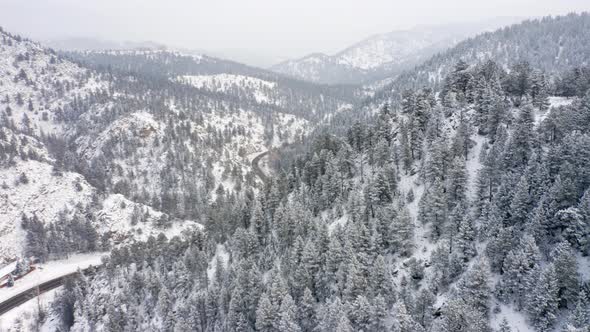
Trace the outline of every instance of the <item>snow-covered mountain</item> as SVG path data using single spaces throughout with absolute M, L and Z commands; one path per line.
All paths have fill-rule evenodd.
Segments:
M 100 262 L 102 267 L 68 281 L 55 295 L 51 309 L 23 321 L 10 315 L 11 330 L 25 329 L 30 325 L 42 331 L 267 331 L 318 332 L 348 331 L 405 332 L 587 332 L 590 319 L 590 71 L 590 14 L 571 15 L 530 21 L 469 39 L 394 78 L 364 102 L 354 105 L 356 90 L 308 83 L 220 59 L 165 50 L 128 50 L 68 53 L 66 58 L 2 31 L 0 41 L 3 72 L 0 97 L 0 260 L 32 255 L 44 261 L 75 254 L 74 259 L 40 265 L 49 272 L 16 273 L 16 288 L 0 288 L 0 301 L 55 275 L 60 267 L 68 271 Z M 273 158 L 279 166 L 265 176 L 253 161 L 265 156 L 265 171 Z M 351 55 L 347 61 L 358 66 L 370 66 Z M 110 251 L 104 259 L 98 250 Z M 89 254 L 82 263 L 80 253 Z
M 1 146 L 0 193 L 2 216 L 0 220 L 0 261 L 28 254 L 44 258 L 62 254 L 44 244 L 64 237 L 73 244 L 67 250 L 95 250 L 127 239 L 136 240 L 172 227 L 176 229 L 193 224 L 195 219 L 207 225 L 202 207 L 216 201 L 220 194 L 249 195 L 264 185 L 253 172 L 251 162 L 256 155 L 270 149 L 301 141 L 311 129 L 329 115 L 354 101 L 352 90 L 324 87 L 283 77 L 274 73 L 215 58 L 164 50 L 126 50 L 72 53 L 66 58 L 29 40 L 3 32 L 0 41 Z M 80 240 L 85 232 L 63 234 L 68 227 L 86 229 L 103 240 Z
M 162 213 L 142 204 L 133 202 L 126 198 L 99 190 L 80 173 L 72 159 L 77 158 L 75 150 L 69 150 L 64 143 L 74 132 L 75 120 L 108 106 L 97 101 L 89 108 L 82 107 L 78 102 L 92 98 L 111 85 L 109 81 L 103 79 L 96 73 L 69 61 L 31 41 L 0 31 L 0 87 L 2 111 L 0 122 L 0 245 L 0 262 L 27 255 L 34 255 L 41 259 L 49 250 L 54 256 L 69 250 L 76 251 L 98 250 L 111 241 L 121 242 L 134 236 L 140 228 L 143 236 L 156 235 L 161 231 L 152 227 L 152 221 L 161 217 Z M 136 219 L 143 219 L 147 224 L 132 222 L 131 214 L 124 214 L 125 208 L 135 211 Z M 99 236 L 108 241 L 101 244 Z
M 318 53 L 311 54 L 300 59 L 289 60 L 273 66 L 271 70 L 298 78 L 314 82 L 330 84 L 356 84 L 373 82 L 391 76 L 420 63 L 432 55 L 445 50 L 453 46 L 463 39 L 484 31 L 493 30 L 504 25 L 516 22 L 517 18 L 504 18 L 480 23 L 447 25 L 439 26 L 422 26 L 411 29 L 374 35 L 347 48 L 333 55 Z
M 376 92 L 373 97 L 368 99 L 368 104 L 375 100 L 377 104 L 387 101 L 399 103 L 402 99 L 402 94 L 405 89 L 421 87 L 427 87 L 438 90 L 443 86 L 445 77 L 454 70 L 461 70 L 456 65 L 461 61 L 468 64 L 481 63 L 491 60 L 505 69 L 512 69 L 516 65 L 528 65 L 533 64 L 538 68 L 549 73 L 561 73 L 577 66 L 588 66 L 590 55 L 590 47 L 588 41 L 588 24 L 590 17 L 589 13 L 583 13 L 525 21 L 520 24 L 507 27 L 491 32 L 486 32 L 458 43 L 455 47 L 431 57 L 423 63 L 392 78 L 390 82 Z
M 344 104 L 353 104 L 360 96 L 360 92 L 353 87 L 347 86 L 327 86 L 298 80 L 266 70 L 223 59 L 203 55 L 170 50 L 119 50 L 115 51 L 101 51 L 67 52 L 66 56 L 95 68 L 101 68 L 108 67 L 123 71 L 129 71 L 154 78 L 165 79 L 192 85 L 202 91 L 213 92 L 217 95 L 222 94 L 240 101 L 241 106 L 249 103 L 260 104 L 256 97 L 256 89 L 261 89 L 260 93 L 264 93 L 270 103 L 261 103 L 267 108 L 271 106 L 278 112 L 295 114 L 307 119 L 321 120 L 325 116 L 340 108 Z M 218 87 L 210 86 L 215 83 Z M 208 82 L 207 84 L 197 82 Z

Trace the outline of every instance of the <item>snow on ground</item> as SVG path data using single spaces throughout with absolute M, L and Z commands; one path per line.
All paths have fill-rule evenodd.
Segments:
M 100 234 L 109 233 L 115 245 L 129 240 L 136 241 L 145 241 L 150 236 L 156 236 L 163 232 L 169 238 L 179 235 L 185 230 L 193 228 L 201 228 L 203 226 L 193 221 L 173 221 L 170 227 L 164 229 L 153 226 L 154 224 L 162 215 L 162 213 L 142 204 L 131 201 L 119 194 L 114 194 L 109 196 L 103 201 L 101 210 L 97 215 L 97 229 Z M 132 219 L 134 211 L 141 211 L 142 215 L 148 215 L 147 219 L 141 221 L 134 225 L 132 223 Z
M 297 138 L 308 133 L 310 129 L 308 121 L 302 118 L 297 117 L 291 114 L 285 114 L 279 113 L 274 116 L 274 124 L 275 129 L 272 144 L 271 142 L 272 147 L 281 147 L 282 144 L 287 143 L 291 143 L 295 142 Z
M 32 130 L 37 133 L 44 132 L 58 132 L 62 130 L 62 124 L 53 120 L 53 113 L 67 104 L 75 97 L 83 97 L 94 91 L 106 87 L 106 83 L 98 81 L 92 77 L 86 78 L 87 70 L 71 62 L 60 59 L 49 51 L 42 48 L 39 44 L 26 40 L 17 40 L 0 31 L 0 36 L 10 41 L 10 44 L 4 43 L 0 45 L 0 84 L 2 96 L 10 97 L 11 118 L 19 124 L 25 113 L 30 120 Z M 17 103 L 17 96 L 21 96 L 22 104 Z M 68 85 L 70 89 L 63 89 L 63 85 Z M 31 102 L 32 110 L 29 110 L 29 101 Z M 59 90 L 56 86 L 60 86 Z
M 252 111 L 241 110 L 231 113 L 213 112 L 204 114 L 204 124 L 194 124 L 193 128 L 199 136 L 204 137 L 210 130 L 223 131 L 244 128 L 244 136 L 238 130 L 236 135 L 231 137 L 231 141 L 223 145 L 214 160 L 212 172 L 215 178 L 215 188 L 221 183 L 225 189 L 231 189 L 235 187 L 235 183 L 230 177 L 224 176 L 225 166 L 240 167 L 243 175 L 251 171 L 251 162 L 256 156 L 270 148 L 277 148 L 285 144 L 293 143 L 303 135 L 307 134 L 310 129 L 307 120 L 299 118 L 290 114 L 279 113 L 273 114 L 273 133 L 271 141 L 267 139 L 266 131 L 267 131 L 259 114 Z M 260 159 L 260 168 L 269 175 L 268 157 Z M 212 199 L 215 200 L 215 193 L 212 193 Z M 261 182 L 256 177 L 254 181 Z
M 0 169 L 0 183 L 7 185 L 3 187 L 0 185 L 0 262 L 16 258 L 20 254 L 24 244 L 25 232 L 20 225 L 23 212 L 30 216 L 34 214 L 42 221 L 47 223 L 55 221 L 60 211 L 73 209 L 77 204 L 90 202 L 93 189 L 78 173 L 64 172 L 62 176 L 52 176 L 53 167 L 49 164 L 33 160 L 19 161 L 14 167 Z M 24 173 L 29 183 L 23 183 L 19 180 Z
M 200 89 L 205 89 L 217 92 L 228 92 L 231 90 L 240 90 L 248 93 L 252 93 L 253 96 L 258 103 L 273 103 L 269 92 L 276 87 L 277 83 L 264 80 L 252 77 L 240 75 L 229 74 L 208 75 L 186 75 L 178 77 L 178 80 L 183 81 Z
M 15 281 L 14 286 L 10 287 L 0 288 L 0 303 L 22 292 L 41 283 L 75 272 L 79 269 L 84 269 L 90 266 L 97 266 L 102 264 L 102 258 L 108 254 L 100 251 L 95 253 L 77 254 L 71 255 L 66 259 L 50 261 L 42 264 L 35 264 L 36 269 L 30 273 Z
M 11 273 L 15 270 L 17 265 L 17 261 L 16 260 L 12 262 L 8 264 L 7 264 L 1 268 L 0 269 L 0 278 L 1 278 Z
M 94 190 L 79 173 L 65 172 L 60 176 L 53 176 L 53 167 L 49 164 L 33 160 L 17 161 L 16 166 L 0 170 L 0 183 L 6 183 L 6 187 L 0 187 L 0 261 L 8 261 L 21 256 L 25 241 L 26 233 L 20 226 L 23 212 L 28 216 L 36 215 L 45 224 L 57 221 L 59 214 L 64 211 L 71 212 L 91 202 Z M 156 228 L 153 223 L 163 214 L 144 205 L 130 201 L 121 195 L 115 194 L 107 197 L 93 224 L 99 234 L 110 234 L 116 244 L 133 237 L 138 240 L 146 239 L 151 235 L 155 236 L 162 232 L 169 236 L 179 235 L 185 228 L 201 226 L 194 221 L 178 222 L 173 222 L 171 228 L 163 229 Z M 131 220 L 134 209 L 140 210 L 148 218 L 136 225 L 132 225 Z M 28 179 L 28 183 L 19 183 L 20 174 L 25 174 Z
M 500 305 L 500 312 L 497 314 L 493 314 L 491 318 L 491 326 L 497 329 L 504 318 L 506 319 L 513 332 L 535 332 L 535 330 L 527 324 L 527 320 L 525 315 L 521 312 L 515 310 L 513 306 L 504 305 Z
M 467 196 L 470 201 L 475 200 L 477 175 L 482 165 L 479 160 L 479 158 L 483 144 L 486 140 L 485 136 L 481 136 L 476 134 L 471 137 L 475 142 L 475 146 L 469 151 L 468 158 L 466 162 L 466 168 L 468 177 L 467 182 Z
M 567 106 L 571 104 L 575 99 L 568 97 L 562 97 L 552 96 L 554 97 L 549 97 L 549 101 L 550 105 L 549 109 L 542 111 L 535 108 L 534 119 L 535 126 L 538 126 L 550 113 L 552 108 L 556 108 L 562 106 Z
M 554 107 L 565 106 L 569 105 L 575 100 L 572 98 L 568 97 L 564 97 L 552 96 L 554 97 L 549 97 L 550 107 Z
M 349 216 L 348 215 L 347 211 L 344 211 L 343 215 L 339 218 L 338 218 L 328 225 L 328 230 L 330 234 L 338 227 L 343 227 L 348 221 Z M 327 219 L 325 216 L 324 219 Z
M 208 279 L 212 281 L 214 277 L 216 272 L 217 264 L 217 260 L 220 260 L 221 263 L 224 268 L 227 268 L 229 260 L 229 254 L 223 244 L 217 244 L 216 249 L 215 255 L 214 255 L 209 263 L 207 271 Z
M 90 159 L 94 158 L 102 151 L 104 147 L 114 139 L 121 137 L 126 137 L 137 138 L 146 140 L 147 138 L 156 136 L 161 138 L 165 129 L 165 124 L 159 122 L 154 119 L 152 114 L 144 111 L 138 111 L 117 120 L 113 122 L 95 138 L 90 139 L 88 136 L 83 136 L 77 140 L 78 149 L 78 153 L 85 158 Z M 122 148 L 118 143 L 115 148 Z M 108 148 L 113 148 L 112 145 Z
M 38 315 L 38 304 L 46 313 L 49 309 L 51 304 L 62 287 L 61 286 L 57 288 L 40 295 L 38 300 L 35 298 L 28 301 L 6 313 L 0 317 L 0 332 L 35 331 L 35 328 L 30 328 L 30 326 Z M 56 331 L 55 327 L 50 322 L 46 322 L 40 331 Z
M 421 184 L 417 184 L 418 175 L 417 173 L 413 175 L 402 175 L 399 184 L 398 182 L 399 187 L 402 197 L 406 197 L 408 192 L 413 189 L 414 193 L 414 200 L 406 205 L 411 217 L 415 222 L 417 218 L 418 207 L 418 203 L 422 195 L 425 187 Z

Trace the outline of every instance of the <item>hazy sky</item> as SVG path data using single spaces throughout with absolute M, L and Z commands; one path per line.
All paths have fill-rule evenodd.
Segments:
M 37 39 L 59 39 L 67 37 L 96 37 L 109 40 L 150 40 L 178 47 L 209 50 L 213 52 L 238 52 L 255 55 L 266 55 L 273 58 L 297 57 L 312 52 L 333 53 L 374 33 L 385 32 L 417 25 L 472 21 L 501 16 L 529 17 L 560 14 L 590 10 L 590 0 L 349 0 L 4 0 L 0 0 L 0 25 L 11 31 Z

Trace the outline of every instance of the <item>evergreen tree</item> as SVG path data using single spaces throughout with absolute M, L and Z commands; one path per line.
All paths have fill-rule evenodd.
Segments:
M 370 317 L 370 326 L 368 330 L 378 332 L 384 332 L 388 331 L 388 325 L 387 321 L 388 317 L 388 306 L 383 296 L 379 295 L 373 299 L 372 310 Z
M 459 282 L 457 286 L 457 292 L 459 297 L 467 304 L 479 312 L 485 317 L 487 317 L 489 311 L 491 294 L 489 275 L 489 268 L 487 262 L 480 259 L 467 272 Z
M 485 332 L 490 330 L 487 320 L 484 315 L 484 314 L 462 301 L 456 299 L 452 299 L 447 304 L 443 310 L 441 323 L 438 327 L 438 331 L 443 332 L 473 332 L 478 331 Z
M 562 242 L 553 249 L 551 256 L 557 277 L 558 285 L 558 294 L 560 303 L 560 307 L 565 307 L 572 308 L 575 303 L 576 303 L 579 291 L 579 285 L 580 281 L 578 275 L 578 270 L 577 261 L 568 243 Z
M 555 322 L 559 303 L 559 290 L 558 277 L 555 268 L 553 264 L 549 264 L 542 272 L 538 279 L 532 292 L 529 294 L 527 310 L 531 316 L 531 320 L 536 329 L 540 331 L 549 331 Z
M 403 303 L 399 303 L 395 305 L 393 319 L 393 324 L 392 331 L 399 332 L 417 332 L 424 331 L 424 328 L 420 324 L 416 323 L 412 317 L 408 312 L 406 307 Z
M 256 330 L 259 331 L 269 332 L 274 331 L 273 326 L 273 316 L 276 312 L 273 307 L 267 294 L 263 293 L 259 301 L 258 307 L 256 311 Z
M 457 236 L 457 247 L 460 257 L 466 262 L 471 258 L 476 255 L 475 242 L 475 230 L 472 219 L 469 215 L 465 215 L 462 219 L 459 225 Z
M 303 332 L 308 332 L 313 331 L 316 325 L 316 316 L 314 307 L 315 303 L 312 293 L 308 288 L 306 288 L 302 299 L 298 307 L 298 316 L 301 327 Z
M 278 330 L 288 332 L 298 332 L 302 330 L 297 323 L 297 309 L 295 303 L 290 295 L 286 295 L 282 301 L 280 309 L 279 316 Z

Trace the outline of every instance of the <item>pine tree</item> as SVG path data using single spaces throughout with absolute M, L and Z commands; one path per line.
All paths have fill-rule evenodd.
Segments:
M 400 125 L 400 138 L 399 142 L 400 146 L 402 161 L 402 167 L 406 175 L 408 175 L 412 167 L 413 158 L 412 151 L 410 144 L 410 139 L 408 126 L 402 121 Z
M 527 310 L 529 313 L 534 326 L 540 331 L 549 331 L 553 325 L 557 317 L 557 313 L 559 302 L 559 286 L 556 271 L 553 264 L 549 264 L 542 272 L 538 279 L 532 292 L 529 294 Z
M 425 195 L 423 195 L 423 199 L 427 200 L 422 204 L 428 208 L 425 212 L 425 217 L 424 222 L 428 222 L 432 223 L 433 235 L 436 239 L 441 235 L 446 223 L 447 213 L 447 199 L 443 185 L 441 181 L 437 179 L 429 189 Z
M 465 215 L 462 219 L 458 229 L 457 238 L 457 248 L 461 258 L 466 262 L 470 259 L 476 255 L 475 242 L 475 230 L 471 216 Z
M 394 245 L 396 240 L 394 231 L 395 229 L 394 222 L 394 218 L 396 218 L 396 211 L 391 205 L 380 208 L 377 212 L 376 217 L 375 230 L 379 237 L 380 241 L 379 245 L 381 250 L 389 251 L 390 248 Z
M 575 307 L 572 311 L 568 320 L 568 324 L 573 328 L 582 330 L 585 329 L 587 330 L 590 325 L 590 304 L 586 292 L 583 290 L 579 293 L 577 302 Z
M 527 165 L 532 153 L 532 149 L 534 142 L 534 134 L 533 130 L 534 126 L 533 115 L 533 110 L 530 104 L 522 105 L 516 122 L 515 127 L 507 147 L 506 146 L 505 162 L 508 167 L 521 169 Z
M 515 193 L 510 206 L 511 220 L 511 224 L 517 227 L 522 228 L 527 220 L 531 207 L 530 187 L 526 178 L 527 177 L 522 176 L 516 187 Z
M 399 303 L 394 306 L 393 324 L 392 331 L 399 332 L 417 332 L 424 331 L 424 328 L 420 324 L 416 323 L 412 317 L 408 312 L 406 307 L 403 303 Z
M 373 296 L 381 295 L 387 298 L 391 297 L 393 291 L 389 274 L 385 260 L 383 256 L 378 255 L 371 267 L 371 271 L 369 275 L 369 283 L 371 287 Z
M 350 320 L 352 324 L 356 331 L 369 331 L 371 324 L 371 319 L 372 309 L 371 305 L 365 296 L 359 294 L 351 304 L 350 308 L 349 313 Z
M 416 95 L 414 91 L 412 90 L 404 90 L 402 94 L 402 111 L 407 114 L 412 114 L 414 111 L 416 107 Z
M 302 330 L 297 323 L 297 309 L 295 303 L 290 295 L 286 295 L 282 301 L 280 309 L 279 318 L 278 330 L 288 332 L 298 332 Z
M 413 252 L 415 244 L 414 243 L 414 235 L 415 227 L 414 222 L 411 217 L 407 208 L 403 207 L 398 209 L 397 216 L 394 218 L 391 232 L 394 238 L 395 249 L 399 250 L 400 254 L 403 256 L 409 256 Z
M 480 311 L 473 308 L 469 305 L 462 301 L 457 299 L 451 299 L 443 309 L 441 322 L 438 330 L 441 332 L 476 332 L 474 331 L 483 332 L 490 331 L 487 318 Z
M 264 239 L 268 230 L 268 225 L 260 204 L 259 202 L 256 202 L 254 206 L 251 214 L 251 218 L 250 223 L 254 229 L 256 235 L 258 240 L 259 245 L 264 245 Z
M 540 257 L 540 253 L 533 237 L 526 233 L 522 238 L 519 246 L 509 252 L 505 259 L 503 269 L 503 276 L 499 292 L 505 300 L 514 299 L 518 308 L 522 308 L 526 300 L 526 296 L 530 291 L 529 286 L 532 279 L 537 277 L 533 273 L 539 267 Z
M 478 133 L 482 135 L 488 134 L 489 129 L 488 120 L 495 110 L 497 101 L 497 97 L 490 88 L 489 86 L 486 86 L 482 94 L 480 99 L 476 101 L 475 107 L 477 112 L 475 119 L 475 123 L 478 127 Z
M 427 330 L 431 323 L 432 319 L 432 314 L 434 311 L 434 304 L 436 299 L 435 295 L 431 292 L 429 288 L 425 287 L 420 290 L 415 299 L 415 302 L 413 306 L 413 315 L 415 319 L 423 328 Z
M 538 108 L 542 111 L 544 111 L 548 109 L 550 105 L 548 95 L 548 90 L 546 78 L 544 73 L 539 72 L 534 72 L 532 76 L 531 91 L 532 102 L 534 106 Z
M 342 319 L 342 317 L 346 318 L 347 323 L 351 332 L 353 327 L 350 327 L 350 323 L 346 317 L 344 313 L 344 309 L 339 297 L 335 297 L 330 299 L 323 305 L 322 305 L 318 311 L 318 324 L 316 329 L 320 332 L 325 332 L 338 331 L 338 327 Z
M 459 282 L 457 286 L 457 292 L 459 297 L 467 304 L 479 312 L 485 317 L 487 317 L 490 306 L 490 301 L 491 293 L 489 277 L 489 268 L 487 263 L 485 260 L 479 259 L 463 277 Z
M 560 307 L 565 307 L 572 308 L 577 299 L 579 291 L 579 281 L 577 261 L 568 243 L 562 242 L 555 247 L 550 256 L 551 256 L 557 277 L 558 285 L 558 294 L 560 303 Z
M 302 299 L 298 307 L 298 315 L 300 324 L 303 332 L 309 332 L 313 331 L 316 325 L 316 316 L 314 307 L 315 301 L 313 297 L 312 292 L 307 288 L 306 288 Z
M 449 208 L 452 209 L 455 205 L 465 201 L 467 199 L 466 195 L 467 185 L 467 176 L 465 162 L 462 157 L 455 157 L 452 162 L 450 167 L 449 174 L 448 184 L 447 186 Z
M 387 321 L 388 317 L 388 306 L 383 296 L 379 295 L 374 298 L 372 306 L 372 310 L 370 318 L 370 326 L 368 330 L 378 332 L 384 332 L 388 331 Z
M 452 141 L 451 146 L 452 155 L 456 157 L 463 157 L 464 160 L 467 160 L 469 151 L 474 144 L 473 140 L 470 139 L 473 133 L 473 129 L 469 120 L 465 114 L 462 111 L 460 114 L 459 124 L 455 135 Z
M 335 331 L 340 332 L 352 332 L 354 331 L 352 327 L 350 322 L 346 316 L 346 315 L 342 314 L 340 319 L 336 328 Z
M 356 257 L 352 257 L 347 267 L 346 282 L 344 291 L 344 295 L 347 300 L 351 301 L 355 300 L 358 296 L 362 294 L 366 288 L 367 284 L 367 280 L 364 275 L 362 271 L 363 268 L 359 262 Z
M 422 149 L 424 137 L 424 132 L 420 125 L 419 120 L 417 120 L 415 116 L 411 116 L 408 124 L 409 140 L 409 145 L 411 157 L 411 160 L 414 161 L 421 159 L 422 155 Z
M 270 300 L 267 294 L 263 293 L 259 301 L 257 310 L 256 311 L 256 322 L 255 326 L 257 331 L 269 332 L 273 331 L 273 317 L 276 313 Z

